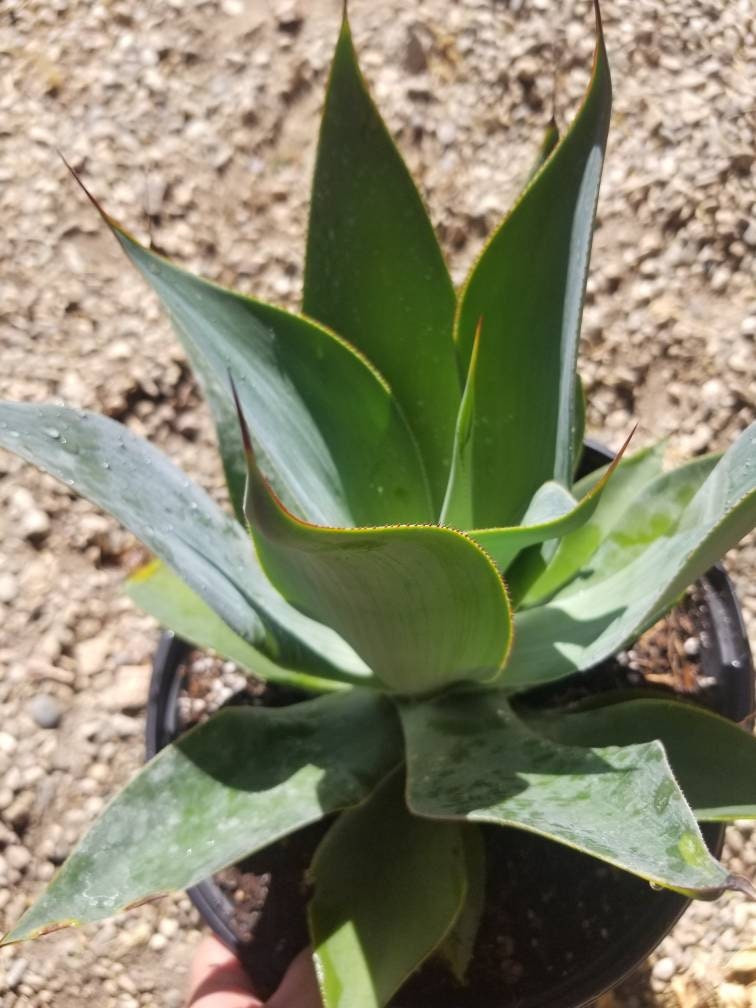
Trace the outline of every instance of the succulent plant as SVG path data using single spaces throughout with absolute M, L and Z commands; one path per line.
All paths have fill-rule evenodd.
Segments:
M 458 292 L 454 289 L 421 199 L 360 75 L 345 13 L 327 89 L 312 194 L 302 314 L 294 314 L 193 276 L 146 248 L 101 210 L 122 249 L 157 293 L 170 316 L 213 412 L 233 513 L 227 513 L 150 444 L 111 419 L 54 405 L 0 404 L 0 444 L 44 468 L 119 518 L 157 557 L 128 581 L 128 594 L 166 626 L 270 682 L 297 686 L 311 697 L 286 708 L 225 708 L 158 754 L 115 798 L 35 904 L 5 938 L 6 943 L 98 919 L 157 894 L 192 884 L 314 821 L 339 813 L 313 857 L 309 925 L 325 1005 L 384 1006 L 402 981 L 440 945 L 463 977 L 476 932 L 484 869 L 477 823 L 496 824 L 538 833 L 681 893 L 705 898 L 749 884 L 730 875 L 707 850 L 697 823 L 756 816 L 756 746 L 748 732 L 697 706 L 646 696 L 545 713 L 521 701 L 533 687 L 586 671 L 634 640 L 755 523 L 756 512 L 756 426 L 745 431 L 723 457 L 701 457 L 674 471 L 662 471 L 662 447 L 645 448 L 575 481 L 583 434 L 583 400 L 576 368 L 581 313 L 611 102 L 609 69 L 597 10 L 596 54 L 584 101 L 561 139 L 551 125 L 530 178 Z

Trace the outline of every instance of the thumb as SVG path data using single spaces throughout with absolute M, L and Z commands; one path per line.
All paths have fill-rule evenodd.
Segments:
M 263 1008 L 263 1003 L 255 995 L 248 976 L 234 954 L 213 935 L 204 938 L 197 949 L 191 966 L 187 1008 Z

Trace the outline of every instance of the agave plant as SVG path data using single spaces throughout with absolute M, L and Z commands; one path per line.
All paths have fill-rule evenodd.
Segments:
M 696 706 L 645 698 L 542 715 L 517 703 L 533 687 L 587 670 L 635 639 L 752 526 L 756 517 L 756 427 L 747 429 L 723 457 L 707 456 L 665 473 L 660 446 L 639 451 L 575 482 L 583 434 L 583 405 L 576 365 L 581 310 L 611 103 L 610 75 L 597 11 L 597 44 L 589 85 L 580 109 L 561 139 L 551 126 L 526 187 L 456 293 L 419 195 L 367 92 L 344 17 L 327 88 L 312 195 L 302 314 L 294 314 L 193 276 L 146 248 L 101 210 L 114 236 L 167 308 L 211 407 L 234 513 L 229 515 L 150 444 L 110 419 L 53 405 L 0 404 L 0 443 L 55 475 L 119 518 L 157 557 L 127 583 L 130 596 L 172 630 L 272 682 L 297 686 L 313 696 L 287 708 L 225 708 L 158 754 L 115 799 L 5 942 L 96 920 L 167 890 L 183 888 L 315 821 L 339 812 L 312 860 L 309 924 L 325 1006 L 384 1006 L 403 980 L 441 944 L 453 941 L 455 969 L 463 975 L 480 913 L 481 822 L 536 832 L 667 888 L 703 899 L 748 884 L 729 875 L 704 844 L 698 823 L 756 816 L 756 744 L 737 726 Z

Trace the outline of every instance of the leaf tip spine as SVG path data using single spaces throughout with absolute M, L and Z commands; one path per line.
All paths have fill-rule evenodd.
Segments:
M 66 168 L 72 177 L 89 201 L 109 227 L 118 230 L 118 223 L 107 213 L 102 205 L 90 191 L 84 183 L 80 175 L 67 159 L 60 149 L 56 148 L 57 153 Z
M 750 901 L 756 901 L 756 889 L 750 880 L 743 875 L 729 874 L 726 879 L 725 888 L 730 890 L 739 892 L 746 896 Z
M 227 372 L 238 420 L 246 459 L 248 464 L 254 461 L 254 451 L 250 433 L 240 401 L 232 373 L 229 368 Z

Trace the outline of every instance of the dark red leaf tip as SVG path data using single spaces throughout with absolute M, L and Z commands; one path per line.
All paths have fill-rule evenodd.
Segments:
M 730 874 L 727 879 L 725 888 L 742 893 L 752 901 L 756 901 L 756 889 L 748 878 L 738 875 Z
M 88 189 L 77 172 L 65 157 L 61 150 L 56 148 L 58 155 L 69 172 L 82 191 L 93 206 L 101 216 L 111 227 L 114 226 L 114 221 L 105 210 L 93 194 Z
M 237 392 L 236 386 L 231 373 L 229 369 L 228 376 L 235 405 L 240 428 L 245 454 L 249 460 L 254 457 L 254 452 L 251 438 L 249 430 Z

